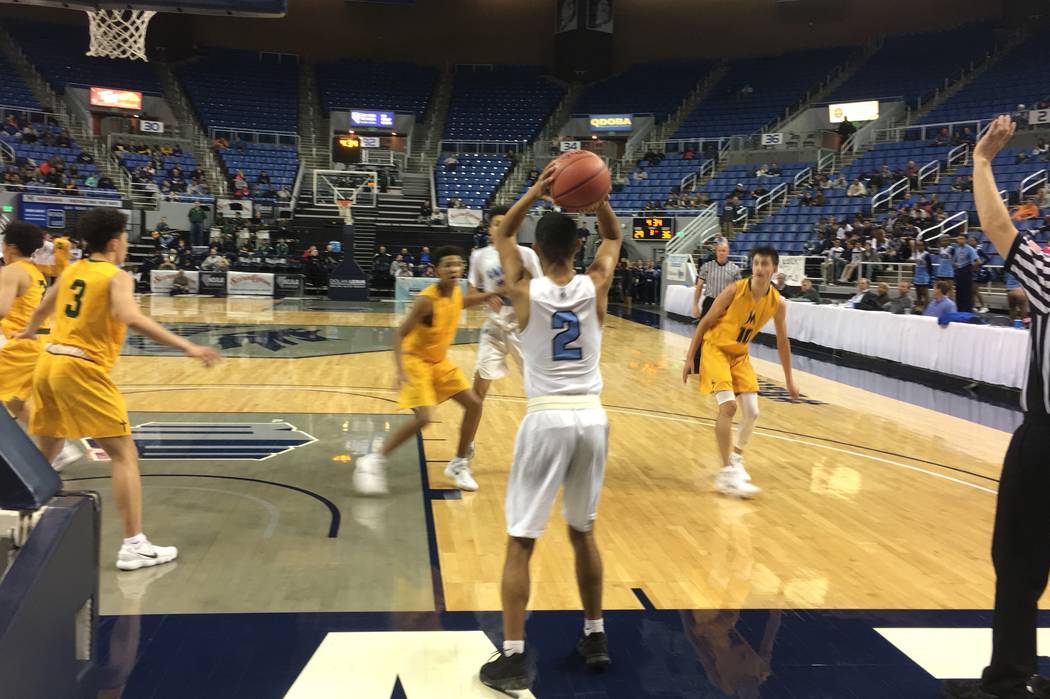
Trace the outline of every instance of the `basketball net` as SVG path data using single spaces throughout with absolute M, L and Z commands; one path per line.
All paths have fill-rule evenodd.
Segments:
M 90 42 L 88 56 L 147 61 L 145 42 L 149 21 L 156 13 L 155 11 L 102 9 L 95 11 L 87 11 L 90 25 Z
M 352 225 L 353 222 L 352 217 L 352 211 L 353 201 L 351 200 L 340 199 L 336 202 L 339 207 L 341 214 L 346 225 Z

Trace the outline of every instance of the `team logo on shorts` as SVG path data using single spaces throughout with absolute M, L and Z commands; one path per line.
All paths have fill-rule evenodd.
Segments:
M 132 427 L 132 434 L 141 460 L 241 460 L 262 461 L 317 441 L 314 437 L 283 421 L 265 423 L 238 423 L 150 422 Z M 109 461 L 108 457 L 92 439 L 86 439 L 85 444 L 89 458 L 95 461 Z

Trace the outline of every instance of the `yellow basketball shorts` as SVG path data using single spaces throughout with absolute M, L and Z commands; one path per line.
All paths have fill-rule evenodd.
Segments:
M 749 354 L 745 352 L 739 355 L 726 353 L 718 347 L 706 342 L 704 342 L 701 354 L 699 381 L 701 394 L 711 394 L 723 391 L 732 391 L 736 394 L 758 392 L 759 388 L 757 377 L 750 362 Z
M 35 367 L 43 351 L 43 344 L 37 339 L 5 340 L 0 335 L 0 402 L 14 400 L 27 401 L 31 394 Z
M 100 438 L 129 436 L 131 432 L 125 401 L 106 370 L 94 362 L 77 357 L 51 354 L 45 351 L 38 362 L 33 379 L 32 407 L 29 429 L 31 435 L 57 438 L 76 439 L 87 437 Z
M 403 365 L 409 381 L 401 386 L 399 397 L 399 407 L 405 409 L 436 406 L 457 394 L 471 387 L 464 374 L 450 359 L 446 358 L 436 363 L 428 362 L 409 353 L 402 356 Z

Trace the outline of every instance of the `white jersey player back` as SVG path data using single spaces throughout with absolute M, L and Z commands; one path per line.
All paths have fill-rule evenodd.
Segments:
M 602 379 L 599 365 L 602 339 L 601 326 L 597 311 L 596 290 L 592 279 L 587 275 L 576 275 L 566 286 L 559 286 L 545 276 L 532 280 L 530 284 L 530 308 L 527 326 L 520 334 L 525 367 L 525 390 L 528 398 L 555 395 L 599 395 L 602 389 Z
M 474 250 L 471 254 L 469 262 L 469 284 L 486 292 L 492 292 L 506 286 L 499 253 L 493 245 Z M 502 329 L 514 331 L 516 327 L 516 315 L 512 305 L 505 299 L 504 306 L 497 312 L 485 305 L 489 319 Z M 534 280 L 543 276 L 537 252 L 530 248 L 519 244 L 518 248 L 524 269 Z

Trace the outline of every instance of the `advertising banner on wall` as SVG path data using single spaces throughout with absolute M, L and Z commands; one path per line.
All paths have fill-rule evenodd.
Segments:
M 227 294 L 232 295 L 246 295 L 273 296 L 275 289 L 273 273 L 237 272 L 227 272 Z
M 483 223 L 484 215 L 483 210 L 451 208 L 448 211 L 448 221 L 450 226 L 462 228 L 475 228 Z
M 152 293 L 168 293 L 172 290 L 175 277 L 179 274 L 179 270 L 152 270 L 150 273 L 150 289 Z M 189 291 L 192 293 L 197 293 L 199 289 L 199 280 L 197 271 L 183 271 L 189 282 Z
M 226 292 L 226 273 L 222 272 L 205 271 L 201 271 L 198 276 L 199 293 L 217 295 L 224 295 Z
M 298 274 L 276 273 L 274 279 L 276 295 L 281 297 L 290 296 L 302 296 L 304 293 L 304 275 Z

